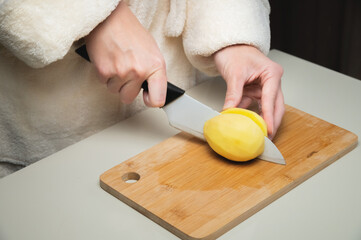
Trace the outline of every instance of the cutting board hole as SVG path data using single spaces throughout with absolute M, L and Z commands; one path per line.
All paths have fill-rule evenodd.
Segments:
M 138 173 L 134 172 L 127 172 L 129 173 L 125 173 L 122 177 L 122 180 L 127 183 L 133 183 L 137 182 L 140 178 L 140 175 Z

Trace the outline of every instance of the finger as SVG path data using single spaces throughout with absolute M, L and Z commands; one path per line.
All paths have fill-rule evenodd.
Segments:
M 152 107 L 150 104 L 149 93 L 143 90 L 143 100 L 146 106 L 151 107 Z
M 271 137 L 273 138 L 276 134 L 278 129 L 281 124 L 285 109 L 284 102 L 284 97 L 281 89 L 279 89 L 276 99 L 275 105 L 274 116 L 274 129 L 273 133 Z
M 107 63 L 99 62 L 101 63 L 94 62 L 94 63 L 96 67 L 96 71 L 98 78 L 101 83 L 107 84 L 108 80 L 115 75 L 115 70 L 110 67 L 112 63 Z
M 223 108 L 224 109 L 226 109 L 235 107 L 240 104 L 242 98 L 244 82 L 243 80 L 235 77 L 231 78 L 233 79 L 225 79 L 227 84 L 227 89 L 225 98 L 225 102 Z
M 121 79 L 115 76 L 113 77 L 108 79 L 107 84 L 106 82 L 108 90 L 113 93 L 118 93 L 124 83 Z
M 254 99 L 261 99 L 262 95 L 262 89 L 260 85 L 246 85 L 243 90 L 243 96 L 247 96 Z
M 104 84 L 108 84 L 107 83 L 111 77 L 110 76 L 112 75 L 108 74 L 101 74 L 98 72 L 97 71 L 97 75 L 100 82 Z
M 160 107 L 164 105 L 166 97 L 167 85 L 167 79 L 166 74 L 164 69 L 160 69 L 152 74 L 152 75 L 148 77 L 148 92 L 143 91 L 143 96 L 144 102 L 147 106 L 152 107 Z
M 129 81 L 124 84 L 119 91 L 119 96 L 122 103 L 128 104 L 132 103 L 139 93 L 140 91 L 142 82 L 133 80 L 134 81 Z
M 253 101 L 253 99 L 252 98 L 247 96 L 243 96 L 241 101 L 239 105 L 238 106 L 238 107 L 243 108 L 248 108 L 251 104 Z
M 261 101 L 262 107 L 262 111 L 264 119 L 267 125 L 268 133 L 269 136 L 272 136 L 274 132 L 274 117 L 275 103 L 277 94 L 280 87 L 280 80 L 273 76 L 272 75 L 271 79 L 266 80 L 264 83 L 262 91 L 262 97 Z

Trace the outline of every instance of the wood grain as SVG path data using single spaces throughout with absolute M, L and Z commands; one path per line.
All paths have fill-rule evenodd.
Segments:
M 102 174 L 100 178 L 100 184 L 103 189 L 183 239 L 213 239 L 221 235 L 327 166 L 354 148 L 357 144 L 357 135 L 292 107 L 286 105 L 286 111 L 282 124 L 274 141 L 286 160 L 286 165 L 280 165 L 256 159 L 245 163 L 235 163 L 227 160 L 213 152 L 207 144 L 187 134 L 183 133 L 176 135 L 116 166 Z M 126 179 L 135 179 L 135 183 L 127 183 Z

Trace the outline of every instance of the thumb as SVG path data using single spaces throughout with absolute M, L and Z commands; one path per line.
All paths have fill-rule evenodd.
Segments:
M 165 71 L 166 70 L 160 69 L 148 77 L 148 92 L 143 91 L 143 99 L 145 104 L 149 107 L 161 107 L 164 105 L 166 97 L 167 83 L 167 79 Z
M 237 78 L 229 78 L 225 80 L 227 84 L 227 89 L 225 98 L 225 102 L 223 108 L 224 109 L 226 109 L 236 107 L 240 104 L 242 98 L 244 82 Z

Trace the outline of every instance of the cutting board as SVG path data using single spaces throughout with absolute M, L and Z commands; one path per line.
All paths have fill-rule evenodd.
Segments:
M 330 164 L 354 148 L 357 144 L 357 135 L 292 107 L 286 105 L 286 112 L 281 126 L 274 141 L 286 160 L 286 165 L 280 165 L 256 159 L 245 163 L 237 163 L 229 161 L 216 154 L 206 143 L 185 133 L 178 134 L 112 168 L 101 175 L 100 180 L 100 186 L 108 192 L 181 238 L 186 239 L 213 239 L 221 235 L 269 204 Z

